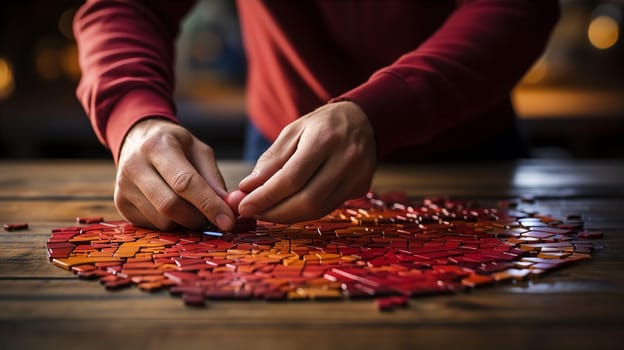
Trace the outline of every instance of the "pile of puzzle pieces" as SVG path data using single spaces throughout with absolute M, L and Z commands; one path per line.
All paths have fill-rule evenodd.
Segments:
M 343 206 L 319 220 L 289 225 L 241 219 L 233 232 L 204 231 L 200 232 L 163 232 L 136 227 L 126 222 L 106 222 L 99 218 L 81 218 L 76 226 L 54 229 L 47 243 L 48 256 L 55 265 L 72 271 L 82 278 L 98 278 L 109 290 L 134 285 L 147 292 L 167 288 L 171 294 L 181 296 L 187 305 L 203 305 L 206 299 L 314 300 L 372 297 L 377 298 L 377 306 L 383 310 L 406 305 L 407 298 L 426 294 L 454 292 L 506 281 L 531 278 L 575 262 L 591 258 L 592 244 L 586 239 L 599 238 L 602 233 L 584 231 L 579 216 L 569 216 L 565 221 L 512 208 L 479 208 L 470 202 L 441 199 L 426 199 L 419 203 L 412 203 L 401 193 L 391 193 L 381 196 L 370 193 L 362 198 L 346 202 Z

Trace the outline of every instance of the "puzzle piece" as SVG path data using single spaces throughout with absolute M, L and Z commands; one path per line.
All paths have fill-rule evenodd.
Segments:
M 388 297 L 380 297 L 375 300 L 377 305 L 378 310 L 383 311 L 392 311 L 397 308 L 402 308 L 407 307 L 408 303 L 408 298 L 404 296 L 390 296 Z
M 531 278 L 591 257 L 592 244 L 578 239 L 602 238 L 602 232 L 583 231 L 578 214 L 567 216 L 567 223 L 548 216 L 524 212 L 506 202 L 503 208 L 478 208 L 473 203 L 443 199 L 426 199 L 420 203 L 411 203 L 403 193 L 390 193 L 380 196 L 371 194 L 348 202 L 322 219 L 289 225 L 241 219 L 232 232 L 208 231 L 159 232 L 136 227 L 124 221 L 106 222 L 101 217 L 77 218 L 84 225 L 53 229 L 47 244 L 48 256 L 55 265 L 72 271 L 82 278 L 98 278 L 107 289 L 117 289 L 134 285 L 147 292 L 168 288 L 171 294 L 180 296 L 186 305 L 201 306 L 210 299 L 320 300 L 351 298 L 375 298 L 379 310 L 390 310 L 406 306 L 408 298 L 428 294 L 456 292 L 509 281 Z
M 27 223 L 10 223 L 8 224 L 4 224 L 3 226 L 4 230 L 8 231 L 12 231 L 25 230 L 29 227 Z

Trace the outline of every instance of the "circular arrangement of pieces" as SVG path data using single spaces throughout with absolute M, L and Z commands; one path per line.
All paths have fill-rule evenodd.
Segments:
M 591 258 L 592 244 L 587 239 L 600 238 L 602 233 L 584 231 L 579 220 L 564 222 L 554 218 L 507 208 L 479 208 L 469 202 L 440 199 L 427 199 L 419 203 L 411 203 L 405 195 L 395 192 L 380 196 L 370 193 L 362 198 L 346 202 L 343 206 L 319 220 L 286 225 L 260 221 L 240 219 L 233 232 L 206 231 L 202 232 L 162 232 L 136 227 L 126 222 L 104 222 L 102 218 L 77 218 L 83 225 L 54 229 L 47 243 L 48 255 L 55 265 L 72 271 L 82 278 L 98 278 L 109 290 L 135 285 L 146 292 L 167 288 L 171 294 L 181 296 L 187 305 L 203 305 L 206 299 L 313 300 L 373 297 L 380 311 L 406 306 L 410 297 L 428 294 L 455 292 L 505 281 L 531 278 L 575 262 Z

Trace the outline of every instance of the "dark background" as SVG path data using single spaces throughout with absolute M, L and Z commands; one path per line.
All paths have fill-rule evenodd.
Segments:
M 624 152 L 624 45 L 622 36 L 624 15 L 624 0 L 562 0 L 563 15 L 544 54 L 514 91 L 514 101 L 530 144 L 533 156 L 542 158 L 569 157 L 621 158 Z M 71 28 L 72 17 L 83 1 L 31 1 L 0 1 L 0 157 L 5 159 L 52 158 L 110 158 L 109 153 L 98 142 L 75 96 L 74 90 L 80 75 Z M 215 148 L 217 156 L 222 159 L 237 159 L 241 153 L 245 123 L 244 100 L 245 60 L 241 45 L 235 7 L 232 1 L 207 0 L 198 2 L 197 7 L 208 7 L 191 13 L 186 20 L 178 43 L 177 76 L 177 99 L 179 115 L 182 123 Z

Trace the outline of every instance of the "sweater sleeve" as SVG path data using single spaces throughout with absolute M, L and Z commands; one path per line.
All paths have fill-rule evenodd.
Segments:
M 193 5 L 193 1 L 177 1 L 155 0 L 135 1 L 113 0 L 104 1 L 90 0 L 85 3 L 76 14 L 74 21 L 74 31 L 79 51 L 79 58 L 82 76 L 77 89 L 77 95 L 87 113 L 96 135 L 103 144 L 110 149 L 117 163 L 121 145 L 128 130 L 138 121 L 148 117 L 157 116 L 176 121 L 175 110 L 173 99 L 174 77 L 173 70 L 174 52 L 173 45 L 181 19 Z
M 392 64 L 375 72 L 368 81 L 340 96 L 337 100 L 351 100 L 357 103 L 367 114 L 375 131 L 380 159 L 401 148 L 426 143 L 449 128 L 467 122 L 504 98 L 508 98 L 509 92 L 543 50 L 551 31 L 559 16 L 558 0 L 462 0 L 456 10 L 432 36 L 416 49 L 403 55 Z

